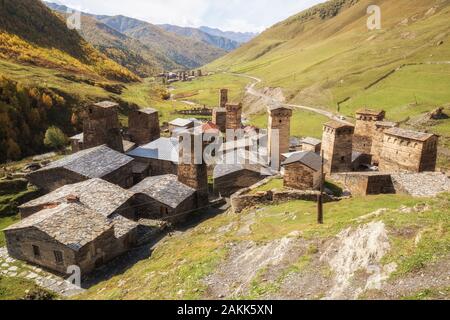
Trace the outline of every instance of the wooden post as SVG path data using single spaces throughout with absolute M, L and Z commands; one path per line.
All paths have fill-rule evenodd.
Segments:
M 324 160 L 323 155 L 324 157 L 324 153 L 322 150 L 321 155 L 321 163 L 320 192 L 318 196 L 318 224 L 322 224 L 324 223 L 323 204 L 324 183 Z

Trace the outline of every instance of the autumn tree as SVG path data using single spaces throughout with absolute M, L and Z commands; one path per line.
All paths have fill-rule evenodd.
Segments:
M 65 148 L 68 142 L 68 138 L 67 137 L 62 131 L 62 130 L 54 126 L 48 128 L 45 134 L 44 143 L 47 146 L 56 149 L 61 150 Z

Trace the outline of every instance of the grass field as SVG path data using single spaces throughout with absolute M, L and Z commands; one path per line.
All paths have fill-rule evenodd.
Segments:
M 235 245 L 243 241 L 254 241 L 260 245 L 285 237 L 295 231 L 301 231 L 301 238 L 322 242 L 349 227 L 354 227 L 360 224 L 357 219 L 381 208 L 386 209 L 386 213 L 379 217 L 363 218 L 364 223 L 381 220 L 387 225 L 392 243 L 392 249 L 382 262 L 387 264 L 394 261 L 399 265 L 394 277 L 401 277 L 418 270 L 450 253 L 450 245 L 449 194 L 430 199 L 421 199 L 395 195 L 380 195 L 382 196 L 359 197 L 325 205 L 325 224 L 321 226 L 316 224 L 316 204 L 311 202 L 295 201 L 282 204 L 262 207 L 258 210 L 250 234 L 240 235 L 236 232 L 254 210 L 246 211 L 239 215 L 223 214 L 202 223 L 188 232 L 170 238 L 159 244 L 151 257 L 140 262 L 121 275 L 99 284 L 77 298 L 86 299 L 195 299 L 207 296 L 204 278 L 213 272 L 226 257 L 231 243 Z M 396 210 L 402 206 L 411 207 L 425 202 L 431 209 L 423 213 L 401 214 Z M 415 246 L 415 238 L 405 232 L 412 228 L 423 233 L 423 239 L 419 246 Z M 304 255 L 304 262 L 287 267 L 287 272 L 298 272 L 302 263 L 307 263 L 309 257 Z M 257 299 L 261 297 L 257 290 L 244 298 Z M 257 276 L 254 281 L 257 288 L 260 284 Z M 227 231 L 223 231 L 224 226 L 233 226 Z M 286 219 L 287 215 L 293 215 L 296 219 Z M 265 280 L 264 285 L 276 284 Z M 318 254 L 316 249 L 308 254 Z
M 240 102 L 244 95 L 246 85 L 251 81 L 248 79 L 234 76 L 228 74 L 218 73 L 216 74 L 196 79 L 191 82 L 178 82 L 173 84 L 174 90 L 173 89 L 174 98 L 178 100 L 187 100 L 210 107 L 217 107 L 219 104 L 219 90 L 226 87 L 229 91 L 229 102 Z

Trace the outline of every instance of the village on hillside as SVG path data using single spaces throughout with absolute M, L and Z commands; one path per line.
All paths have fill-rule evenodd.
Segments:
M 218 103 L 211 113 L 212 121 L 203 121 L 196 119 L 174 119 L 165 126 L 161 126 L 158 111 L 151 108 L 132 110 L 129 115 L 128 130 L 121 130 L 117 102 L 104 101 L 90 105 L 84 109 L 83 132 L 70 139 L 72 154 L 53 162 L 46 162 L 29 169 L 26 178 L 30 184 L 38 188 L 40 196 L 20 206 L 21 221 L 5 229 L 8 259 L 20 260 L 42 268 L 64 278 L 71 266 L 77 266 L 84 277 L 118 257 L 139 246 L 156 240 L 161 233 L 170 231 L 212 207 L 225 211 L 229 208 L 236 214 L 252 206 L 292 200 L 319 201 L 339 201 L 344 197 L 402 193 L 413 195 L 431 195 L 450 190 L 450 182 L 446 175 L 435 170 L 439 137 L 433 134 L 402 129 L 398 123 L 386 121 L 385 111 L 363 108 L 356 113 L 356 125 L 334 119 L 323 124 L 323 140 L 307 137 L 291 137 L 291 125 L 301 126 L 301 123 L 291 124 L 292 109 L 282 104 L 267 105 L 268 129 L 242 125 L 242 103 L 229 101 L 227 88 L 218 91 Z M 199 138 L 202 158 L 212 143 L 205 135 L 218 137 L 222 141 L 213 148 L 216 156 L 214 162 L 195 159 L 195 153 L 186 151 L 183 145 L 185 137 L 193 138 L 188 142 L 193 148 Z M 284 187 L 281 191 L 252 191 L 276 178 L 283 179 Z M 163 75 L 168 82 L 176 80 L 186 81 L 188 73 Z M 341 186 L 345 193 L 339 195 L 324 185 L 325 181 Z M 240 132 L 230 139 L 229 132 Z M 201 70 L 191 76 L 202 76 Z

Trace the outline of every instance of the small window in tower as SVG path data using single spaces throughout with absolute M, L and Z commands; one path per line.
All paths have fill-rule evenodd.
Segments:
M 345 162 L 345 156 L 344 156 L 342 157 L 341 158 L 341 162 Z

